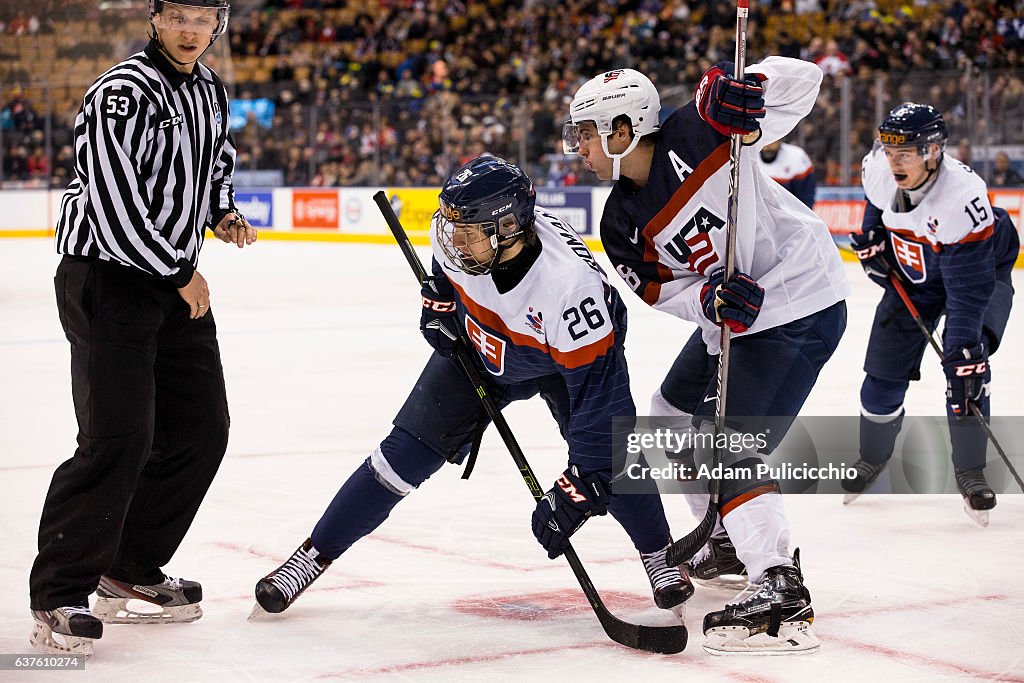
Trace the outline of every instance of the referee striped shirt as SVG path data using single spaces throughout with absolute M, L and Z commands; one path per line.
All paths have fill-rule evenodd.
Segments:
M 197 62 L 191 74 L 178 72 L 152 41 L 144 50 L 123 61 L 99 77 L 86 94 L 75 124 L 75 177 L 62 198 L 56 233 L 57 252 L 116 262 L 167 279 L 180 288 L 188 283 L 196 267 L 207 224 L 216 225 L 234 206 L 232 180 L 235 152 L 229 131 L 227 92 L 216 73 Z

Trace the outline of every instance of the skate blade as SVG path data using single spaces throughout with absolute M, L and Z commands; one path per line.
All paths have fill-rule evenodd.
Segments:
M 100 597 L 96 602 L 92 609 L 93 614 L 106 624 L 153 624 L 186 623 L 194 622 L 203 616 L 202 609 L 198 603 L 178 606 L 163 607 L 141 600 L 126 598 L 104 598 Z
M 33 626 L 33 630 L 29 640 L 30 645 L 37 651 L 48 654 L 81 656 L 88 660 L 93 656 L 93 639 L 54 633 L 49 627 L 44 624 L 37 622 Z
M 700 579 L 691 575 L 691 580 L 695 583 L 705 588 L 723 590 L 735 591 L 747 587 L 749 584 L 748 577 L 741 575 L 732 574 L 734 575 L 722 575 L 707 579 Z
M 706 633 L 703 649 L 711 655 L 720 656 L 730 655 L 765 656 L 796 655 L 810 654 L 820 649 L 820 641 L 812 631 L 808 622 L 804 621 L 782 623 L 777 637 L 762 633 L 750 636 L 748 629 L 738 626 L 713 628 Z
M 861 493 L 846 493 L 843 498 L 843 506 L 850 504 L 862 495 Z
M 965 502 L 964 507 L 964 511 L 973 521 L 981 527 L 984 528 L 988 527 L 989 523 L 989 510 L 976 510 L 970 507 L 970 505 Z
M 257 602 L 253 607 L 248 617 L 247 616 L 247 621 L 257 621 L 262 620 L 270 616 L 270 613 L 268 612 L 259 605 Z

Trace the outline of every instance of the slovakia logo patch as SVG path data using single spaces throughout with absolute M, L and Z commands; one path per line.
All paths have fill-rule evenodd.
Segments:
M 480 354 L 488 371 L 495 376 L 499 376 L 503 374 L 504 357 L 506 344 L 504 340 L 486 331 L 468 315 L 465 319 L 466 329 L 471 342 Z
M 535 314 L 532 306 L 526 316 L 526 322 L 530 329 L 541 336 L 544 332 L 542 314 L 539 310 Z
M 924 255 L 924 245 L 903 239 L 896 235 L 891 234 L 894 254 L 902 270 L 911 282 L 918 283 L 924 282 L 927 277 Z

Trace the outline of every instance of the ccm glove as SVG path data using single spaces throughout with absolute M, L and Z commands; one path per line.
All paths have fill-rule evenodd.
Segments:
M 546 550 L 551 560 L 563 553 L 573 533 L 578 530 L 589 517 L 606 514 L 610 495 L 608 488 L 611 477 L 608 471 L 581 473 L 576 465 L 571 465 L 538 502 L 532 517 L 532 527 L 534 535 Z
M 456 313 L 455 292 L 450 282 L 444 276 L 432 276 L 426 280 L 421 290 L 422 300 L 422 310 L 420 322 L 420 330 L 427 342 L 439 353 L 447 357 L 454 356 L 458 338 L 458 322 Z
M 761 128 L 759 120 L 765 116 L 764 90 L 760 79 L 755 76 L 746 76 L 742 79 L 737 79 L 727 75 L 735 70 L 732 62 L 720 62 L 703 74 L 695 93 L 695 101 L 701 118 L 722 134 L 727 136 L 732 134 L 745 135 Z
M 949 409 L 956 417 L 963 417 L 971 414 L 971 405 L 976 405 L 981 400 L 988 372 L 988 355 L 984 343 L 980 343 L 970 348 L 963 348 L 949 353 L 943 358 L 942 363 L 947 383 L 946 397 Z
M 745 332 L 754 324 L 764 300 L 764 289 L 750 276 L 741 272 L 736 272 L 728 283 L 724 282 L 724 267 L 720 267 L 712 272 L 701 291 L 700 296 L 703 312 L 708 319 L 719 324 L 724 323 L 735 333 Z
M 892 287 L 889 277 L 891 272 L 898 274 L 898 270 L 894 269 L 890 250 L 887 245 L 887 231 L 882 228 L 871 228 L 863 232 L 850 233 L 851 245 L 865 272 L 872 281 L 886 288 Z

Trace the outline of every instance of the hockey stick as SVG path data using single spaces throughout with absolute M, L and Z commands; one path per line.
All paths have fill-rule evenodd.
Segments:
M 691 559 L 709 540 L 717 522 L 721 483 L 718 478 L 712 477 L 709 487 L 710 500 L 704 517 L 695 529 L 672 544 L 666 556 L 667 563 L 671 566 L 677 566 Z M 735 254 L 740 172 L 739 164 L 742 147 L 742 135 L 732 134 L 730 142 L 730 156 L 731 170 L 727 210 L 725 267 L 724 282 L 729 282 L 735 270 Z M 731 330 L 728 325 L 720 324 L 721 337 L 717 379 L 717 397 L 715 419 L 715 447 L 711 472 L 716 471 L 723 457 L 720 435 L 724 433 L 727 405 L 726 401 L 729 371 L 729 356 L 731 345 Z M 748 0 L 737 0 L 737 16 L 735 36 L 735 78 L 742 79 L 745 71 L 747 18 L 749 10 Z
M 941 348 L 931 331 L 929 331 L 915 305 L 911 300 L 904 287 L 896 275 L 891 273 L 889 278 L 894 287 L 917 326 L 924 335 L 941 360 L 944 356 Z M 974 403 L 970 402 L 968 407 L 984 430 L 1013 477 L 1024 492 L 1024 483 L 998 441 L 981 411 Z
M 673 654 L 683 651 L 687 642 L 687 631 L 684 625 L 657 627 L 633 624 L 622 621 L 609 612 L 572 546 L 566 546 L 564 554 L 584 593 L 609 638 L 618 643 L 634 649 L 661 654 Z M 456 358 L 471 383 L 519 470 L 535 501 L 539 501 L 544 494 L 509 426 L 491 396 L 477 366 L 476 354 L 471 351 L 464 333 L 460 329 L 460 338 L 456 347 Z M 418 281 L 422 286 L 428 275 L 384 192 L 379 190 L 373 197 Z

